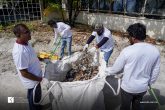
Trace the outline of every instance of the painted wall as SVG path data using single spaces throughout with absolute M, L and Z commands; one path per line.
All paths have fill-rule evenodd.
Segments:
M 149 19 L 142 17 L 132 17 L 120 15 L 109 14 L 99 13 L 95 13 L 81 12 L 77 18 L 77 22 L 90 25 L 97 23 L 103 23 L 104 25 L 105 26 L 110 29 L 125 32 L 129 25 L 137 22 L 145 24 L 147 28 L 147 35 L 154 38 L 159 39 L 165 40 L 165 19 L 161 20 Z

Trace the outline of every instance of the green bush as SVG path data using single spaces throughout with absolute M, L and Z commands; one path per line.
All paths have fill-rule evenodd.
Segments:
M 0 25 L 0 32 L 2 32 L 4 28 L 3 25 Z

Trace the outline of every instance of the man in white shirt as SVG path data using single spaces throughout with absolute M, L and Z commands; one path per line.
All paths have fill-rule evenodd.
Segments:
M 97 43 L 95 47 L 96 49 L 100 48 L 100 50 L 104 52 L 104 59 L 107 65 L 108 65 L 108 61 L 113 51 L 114 45 L 114 43 L 110 30 L 109 30 L 103 26 L 104 25 L 99 23 L 95 25 L 95 29 L 92 33 L 92 34 L 89 38 L 86 43 L 86 45 L 85 45 L 83 50 L 86 50 L 91 42 L 92 42 L 95 37 L 96 37 L 96 41 Z
M 57 22 L 53 20 L 49 20 L 51 21 L 48 21 L 48 25 L 50 25 L 54 30 L 54 44 L 57 43 L 58 35 L 58 33 L 61 37 L 61 46 L 60 59 L 62 59 L 64 55 L 64 50 L 67 44 L 68 56 L 72 55 L 71 54 L 71 50 L 72 40 L 72 33 L 70 29 L 72 28 L 68 25 L 62 22 Z
M 123 76 L 121 86 L 121 106 L 120 110 L 130 110 L 131 105 L 132 103 L 132 110 L 140 110 L 140 102 L 148 89 L 148 86 L 154 83 L 156 80 L 159 74 L 160 70 L 160 54 L 157 48 L 149 43 L 145 43 L 144 41 L 146 37 L 146 28 L 143 24 L 137 23 L 134 24 L 129 26 L 127 30 L 128 34 L 129 34 L 129 38 L 131 45 L 123 49 L 122 51 L 116 60 L 112 67 L 108 67 L 106 70 L 106 74 L 111 75 L 111 74 L 115 74 L 120 72 L 123 71 Z
M 39 102 L 41 98 L 41 88 L 40 83 L 42 80 L 42 72 L 41 68 L 40 63 L 35 52 L 31 46 L 28 42 L 31 38 L 30 30 L 28 29 L 26 25 L 22 24 L 18 24 L 14 27 L 13 31 L 16 37 L 17 37 L 16 41 L 14 45 L 12 54 L 13 56 L 14 62 L 16 66 L 18 74 L 21 80 L 21 81 L 27 90 L 27 96 L 29 104 L 29 106 L 30 110 L 41 110 L 41 106 L 39 105 L 35 105 L 33 101 L 34 100 L 35 102 Z M 33 98 L 33 94 L 34 92 L 36 93 L 34 99 Z M 36 89 L 34 91 L 34 88 L 36 85 Z

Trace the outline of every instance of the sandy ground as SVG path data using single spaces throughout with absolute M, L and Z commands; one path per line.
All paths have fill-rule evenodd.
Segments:
M 16 71 L 15 66 L 13 63 L 12 54 L 11 56 L 12 49 L 15 39 L 12 34 L 2 33 L 0 33 L 0 83 L 0 108 L 3 110 L 26 110 L 28 109 L 28 105 L 26 95 L 26 89 L 25 89 L 20 81 Z M 164 86 L 165 78 L 165 46 L 161 45 L 156 45 L 156 47 L 160 50 L 161 54 L 161 68 L 160 75 L 158 79 L 154 85 L 152 86 L 155 90 L 156 94 L 160 100 L 161 105 L 165 105 L 165 84 Z M 45 50 L 46 51 L 50 51 L 52 46 L 52 42 L 49 43 L 49 40 L 51 41 L 52 32 L 36 32 L 32 33 L 32 38 L 33 38 L 31 42 L 36 45 L 34 47 L 36 51 L 37 52 Z M 107 110 L 110 109 L 114 110 L 113 109 L 117 108 L 120 102 L 119 100 L 120 98 L 119 96 L 115 96 L 111 95 L 111 91 L 109 89 L 108 91 L 106 87 L 104 89 L 104 93 L 105 99 L 104 99 Z M 114 37 L 116 43 L 114 51 L 110 60 L 110 64 L 111 66 L 123 48 L 128 45 L 127 40 L 126 38 L 116 37 Z M 144 104 L 144 108 L 148 108 L 148 110 L 155 110 L 155 105 L 151 101 L 156 102 L 155 101 L 147 92 L 144 99 L 147 102 Z M 73 49 L 74 52 L 82 49 L 83 44 L 79 45 L 80 44 L 74 44 Z M 40 36 L 47 36 L 44 38 L 51 38 L 47 41 L 42 40 L 42 42 L 36 39 Z M 8 103 L 8 97 L 14 97 L 14 103 Z

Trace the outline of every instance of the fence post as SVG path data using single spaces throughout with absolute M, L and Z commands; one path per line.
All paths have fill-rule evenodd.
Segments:
M 10 2 L 12 2 L 12 6 L 14 18 L 14 22 L 17 22 L 16 14 L 15 10 L 16 12 L 15 8 L 14 4 L 15 5 L 13 0 Z
M 126 2 L 128 1 L 124 0 L 122 4 L 123 4 L 124 14 L 125 16 L 126 12 L 126 7 L 127 9 L 126 5 L 127 3 Z
M 43 23 L 43 1 L 41 0 L 39 0 L 40 10 L 41 20 Z
M 145 9 L 147 1 L 148 0 L 145 0 L 144 4 L 141 11 L 142 16 L 144 17 Z
M 88 14 L 89 12 L 89 0 L 88 1 Z

